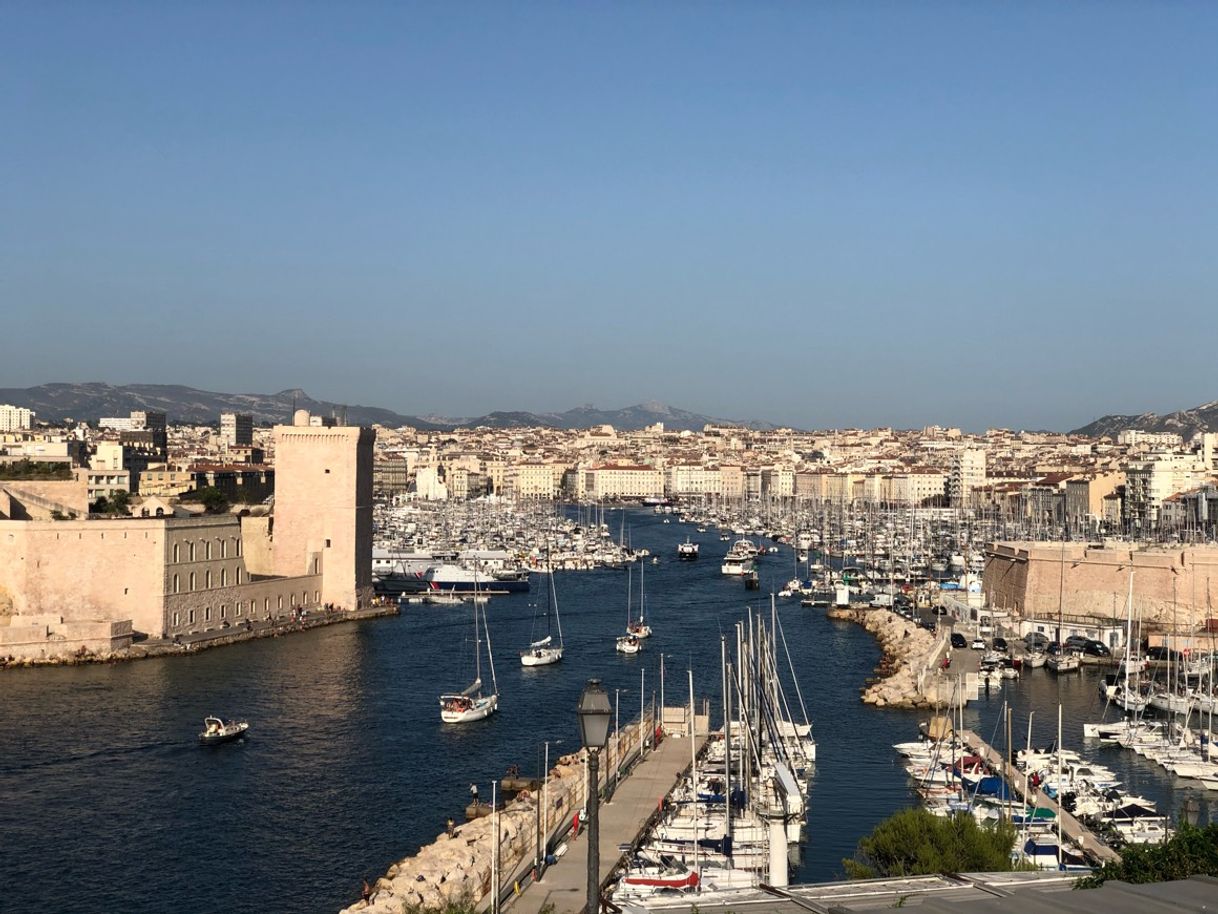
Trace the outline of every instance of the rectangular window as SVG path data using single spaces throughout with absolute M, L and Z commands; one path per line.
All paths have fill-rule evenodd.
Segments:
M 204 621 L 210 621 L 211 617 L 211 612 L 210 607 L 205 607 L 204 614 Z
M 191 608 L 188 612 L 188 619 L 189 623 L 193 625 L 195 621 L 195 610 Z
M 325 547 L 330 549 L 331 545 L 331 539 L 327 538 L 325 541 Z
M 175 628 L 180 624 L 180 613 L 175 611 L 173 614 L 173 621 L 172 623 Z
M 239 602 L 236 605 L 236 611 L 235 615 L 239 617 L 243 615 L 243 603 Z
M 220 618 L 225 619 L 227 615 L 227 604 L 220 604 Z

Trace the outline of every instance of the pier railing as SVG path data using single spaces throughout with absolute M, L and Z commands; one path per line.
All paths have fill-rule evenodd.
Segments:
M 548 771 L 537 793 L 524 798 L 526 802 L 536 801 L 538 809 L 534 827 L 526 832 L 529 844 L 520 849 L 505 848 L 505 842 L 501 839 L 498 871 L 503 874 L 498 886 L 491 884 L 479 907 L 490 911 L 495 894 L 501 907 L 542 877 L 553 852 L 575 828 L 576 815 L 586 808 L 589 786 L 585 752 L 580 752 L 584 776 L 572 790 L 556 784 L 557 779 Z M 603 802 L 611 802 L 614 790 L 655 745 L 657 717 L 653 710 L 618 729 L 618 734 L 611 736 L 602 756 L 597 788 Z M 521 802 L 519 795 L 514 802 Z

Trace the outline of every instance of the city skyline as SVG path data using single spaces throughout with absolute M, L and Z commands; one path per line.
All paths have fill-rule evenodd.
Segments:
M 99 8 L 12 4 L 5 16 L 0 113 L 16 128 L 0 159 L 13 181 L 0 234 L 0 272 L 10 338 L 0 386 L 22 387 L 72 377 L 164 381 L 223 391 L 274 391 L 300 386 L 315 396 L 423 415 L 479 416 L 496 409 L 544 412 L 657 400 L 701 414 L 809 427 L 952 425 L 1070 430 L 1108 413 L 1168 412 L 1213 400 L 1210 373 L 1218 209 L 1211 164 L 1218 149 L 1218 86 L 1208 40 L 1218 15 L 1210 6 L 1048 5 L 964 7 L 934 3 L 783 7 L 396 6 L 243 8 L 236 5 Z

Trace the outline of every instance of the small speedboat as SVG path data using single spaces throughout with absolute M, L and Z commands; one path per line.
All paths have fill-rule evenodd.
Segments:
M 249 724 L 244 721 L 224 721 L 219 718 L 209 716 L 204 719 L 204 729 L 199 735 L 199 739 L 202 744 L 211 745 L 227 742 L 240 738 L 249 730 Z

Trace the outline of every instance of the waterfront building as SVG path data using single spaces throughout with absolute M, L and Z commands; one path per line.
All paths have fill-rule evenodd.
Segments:
M 273 517 L 264 506 L 247 513 L 195 516 L 131 518 L 60 520 L 22 520 L 11 510 L 14 499 L 0 493 L 0 587 L 0 655 L 36 656 L 71 652 L 82 646 L 97 650 L 99 625 L 110 633 L 107 650 L 119 646 L 135 632 L 158 638 L 215 629 L 254 619 L 277 618 L 325 604 L 352 610 L 371 601 L 372 429 L 310 425 L 308 413 L 299 410 L 293 425 L 275 427 L 277 461 Z M 81 630 L 61 641 L 66 626 L 81 624 Z
M 697 462 L 674 462 L 666 467 L 666 494 L 673 497 L 712 495 L 717 496 L 723 494 L 722 474 L 719 467 L 707 466 Z
M 390 456 L 380 456 L 374 460 L 373 469 L 374 493 L 378 496 L 389 498 L 407 492 L 409 487 L 409 465 L 406 456 Z
M 654 467 L 644 465 L 598 464 L 586 469 L 584 486 L 586 497 L 594 500 L 611 499 L 628 499 L 664 496 L 664 478 L 662 472 Z
M 505 495 L 523 500 L 551 500 L 556 497 L 561 479 L 562 467 L 538 461 L 526 461 L 511 466 L 505 476 Z
M 0 432 L 18 431 L 31 429 L 34 421 L 35 413 L 25 408 L 5 404 L 0 406 Z

